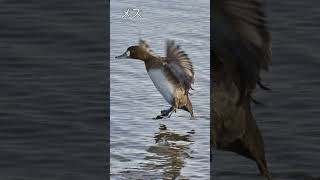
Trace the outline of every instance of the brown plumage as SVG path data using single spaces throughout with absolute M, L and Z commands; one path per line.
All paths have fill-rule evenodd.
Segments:
M 270 41 L 269 34 L 266 27 L 265 16 L 262 10 L 263 4 L 261 0 L 215 0 L 213 6 L 213 53 L 213 70 L 211 74 L 211 81 L 212 85 L 211 92 L 213 95 L 211 99 L 212 108 L 211 111 L 212 144 L 219 149 L 235 152 L 248 158 L 254 160 L 257 164 L 262 175 L 271 180 L 266 161 L 264 149 L 264 144 L 262 136 L 251 111 L 252 93 L 257 84 L 264 89 L 268 89 L 261 84 L 261 79 L 260 74 L 261 70 L 268 70 L 268 66 L 270 59 Z
M 193 111 L 192 104 L 189 98 L 189 91 L 194 80 L 194 73 L 192 63 L 186 54 L 181 50 L 179 46 L 175 45 L 174 41 L 167 41 L 167 57 L 162 57 L 155 55 L 146 42 L 140 39 L 139 45 L 135 46 L 130 46 L 125 53 L 115 58 L 129 58 L 142 60 L 145 64 L 146 69 L 151 79 L 158 90 L 164 98 L 171 106 L 168 110 L 161 111 L 161 115 L 156 118 L 161 118 L 165 116 L 170 117 L 172 113 L 176 111 L 176 109 L 182 109 L 188 112 L 193 116 Z

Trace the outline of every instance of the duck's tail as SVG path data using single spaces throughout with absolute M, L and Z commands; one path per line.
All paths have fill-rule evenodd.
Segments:
M 182 107 L 182 109 L 190 113 L 192 117 L 194 117 L 192 104 L 189 98 L 188 93 L 187 96 L 187 104 L 186 105 Z

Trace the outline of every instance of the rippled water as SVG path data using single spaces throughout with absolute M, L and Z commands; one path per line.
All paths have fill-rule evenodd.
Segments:
M 104 2 L 79 1 L 75 3 L 67 0 L 62 0 L 47 2 L 38 0 L 30 1 L 1 1 L 0 16 L 1 29 L 0 34 L 0 123 L 0 180 L 43 180 L 48 179 L 71 180 L 106 179 L 106 118 L 107 99 L 106 94 L 107 74 L 105 57 L 106 43 L 102 38 L 105 32 L 102 26 L 106 22 Z
M 209 139 L 209 98 L 210 94 L 209 89 L 209 63 L 210 59 L 209 46 L 209 0 L 196 2 L 192 1 L 187 2 L 183 1 L 111 1 L 111 49 L 110 53 L 111 59 L 111 124 L 110 129 L 111 161 L 111 179 L 200 179 L 208 179 L 210 166 L 209 161 L 210 154 Z M 157 54 L 164 55 L 165 39 L 174 39 L 189 56 L 194 64 L 195 72 L 195 83 L 191 98 L 196 118 L 192 121 L 189 114 L 179 109 L 170 119 L 154 120 L 161 110 L 169 108 L 169 104 L 161 96 L 152 83 L 141 61 L 127 59 L 117 60 L 113 58 L 123 53 L 128 46 L 136 44 L 139 38 L 143 38 Z M 122 18 L 127 7 L 140 9 L 141 18 Z
M 254 106 L 253 110 L 256 116 L 257 122 L 261 129 L 265 140 L 266 154 L 273 180 L 313 180 L 320 179 L 320 123 L 319 119 L 320 115 L 320 98 L 319 94 L 320 88 L 320 55 L 319 51 L 320 45 L 320 35 L 319 37 L 320 26 L 319 1 L 314 0 L 306 1 L 287 1 L 269 0 L 267 9 L 272 38 L 272 65 L 269 72 L 263 75 L 263 81 L 268 84 L 272 88 L 272 92 L 258 91 L 255 95 L 256 98 L 265 103 L 265 106 Z M 215 151 L 213 156 L 214 164 L 215 179 L 220 180 L 235 180 L 233 179 L 253 180 L 264 179 L 258 175 L 259 173 L 255 163 L 232 153 Z

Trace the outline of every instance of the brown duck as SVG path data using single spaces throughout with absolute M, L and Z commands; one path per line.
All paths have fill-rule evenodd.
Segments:
M 235 152 L 255 161 L 262 175 L 271 180 L 265 157 L 264 144 L 262 136 L 251 111 L 251 102 L 258 102 L 252 98 L 252 93 L 257 85 L 264 89 L 269 89 L 261 84 L 260 74 L 261 70 L 267 70 L 270 59 L 270 40 L 266 25 L 265 16 L 262 10 L 263 4 L 261 0 L 215 0 L 213 6 L 213 48 L 213 64 L 211 82 L 212 86 L 211 91 L 213 95 L 211 99 L 212 106 L 211 109 L 211 123 L 212 144 L 218 149 Z
M 130 46 L 122 55 L 115 57 L 119 59 L 124 58 L 137 59 L 142 60 L 145 64 L 146 69 L 152 81 L 157 89 L 164 98 L 171 106 L 168 110 L 162 110 L 160 115 L 155 118 L 159 119 L 165 117 L 170 117 L 174 111 L 175 113 L 177 109 L 182 109 L 190 113 L 193 118 L 193 111 L 192 104 L 189 98 L 189 92 L 191 85 L 194 81 L 194 72 L 191 60 L 188 57 L 180 48 L 180 47 L 176 45 L 174 41 L 168 40 L 166 50 L 166 57 L 162 57 L 155 55 L 146 42 L 142 40 L 140 40 L 138 45 L 134 46 Z

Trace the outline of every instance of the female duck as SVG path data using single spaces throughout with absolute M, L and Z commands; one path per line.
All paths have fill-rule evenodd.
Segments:
M 175 45 L 174 41 L 167 40 L 167 46 L 166 53 L 167 57 L 161 57 L 153 54 L 152 50 L 151 50 L 144 40 L 140 40 L 138 45 L 129 47 L 122 55 L 115 57 L 119 59 L 124 58 L 129 58 L 142 60 L 145 64 L 146 69 L 152 81 L 157 89 L 164 98 L 171 106 L 168 110 L 161 111 L 161 115 L 157 116 L 157 120 L 163 117 L 169 117 L 178 109 L 182 109 L 190 113 L 193 118 L 193 111 L 192 104 L 189 98 L 189 92 L 191 85 L 194 81 L 194 72 L 193 68 L 192 63 L 186 54 L 181 50 L 179 46 Z

